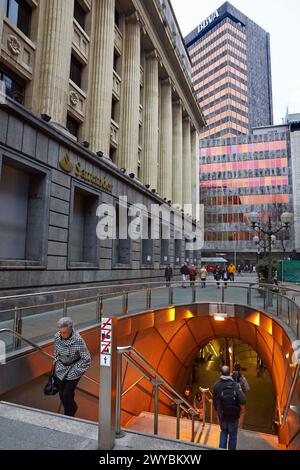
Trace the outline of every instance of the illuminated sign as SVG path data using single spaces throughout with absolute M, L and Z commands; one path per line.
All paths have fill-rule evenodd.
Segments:
M 217 9 L 213 14 L 212 14 L 198 26 L 198 33 L 199 33 L 209 26 L 211 24 L 218 18 L 219 18 L 219 13 Z

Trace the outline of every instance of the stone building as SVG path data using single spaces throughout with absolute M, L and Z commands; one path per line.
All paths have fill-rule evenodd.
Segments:
M 191 220 L 199 192 L 196 165 L 199 132 L 205 122 L 192 85 L 190 60 L 170 2 L 159 0 L 46 0 L 5 0 L 0 2 L 0 78 L 3 92 L 0 96 L 0 288 L 4 290 L 99 283 L 162 278 L 165 264 L 179 265 L 187 256 L 190 260 L 194 253 L 185 254 L 185 240 L 174 240 L 176 229 L 173 216 L 171 227 L 171 240 L 136 241 L 120 240 L 98 240 L 96 234 L 96 208 L 102 201 L 116 206 L 119 195 L 127 196 L 129 205 L 139 202 L 149 208 L 149 214 L 144 214 L 151 226 L 150 204 L 176 204 L 178 214 L 182 214 L 181 207 L 186 204 L 192 205 L 185 213 Z M 165 220 L 160 220 L 162 234 Z

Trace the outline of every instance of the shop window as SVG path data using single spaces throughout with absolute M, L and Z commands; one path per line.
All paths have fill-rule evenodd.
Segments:
M 32 12 L 31 8 L 25 0 L 4 0 L 4 13 L 7 18 L 19 29 L 28 37 L 30 37 L 30 28 Z
M 78 263 L 85 263 L 96 267 L 98 263 L 98 240 L 96 234 L 96 227 L 97 223 L 96 212 L 99 201 L 99 197 L 93 193 L 91 193 L 80 187 L 75 187 L 73 203 L 73 212 L 71 220 L 69 254 L 72 267 L 77 267 Z
M 0 162 L 0 260 L 6 260 L 11 264 L 24 262 L 28 263 L 32 262 L 35 265 L 41 265 L 45 263 L 46 248 L 45 244 L 45 240 L 47 236 L 48 220 L 48 203 L 49 199 L 48 190 L 48 181 L 45 173 L 25 165 L 11 158 L 4 157 L 2 167 Z

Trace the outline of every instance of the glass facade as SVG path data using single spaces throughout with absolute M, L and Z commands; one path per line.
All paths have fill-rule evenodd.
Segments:
M 227 136 L 226 137 L 249 133 L 248 78 L 246 39 L 245 27 L 229 18 L 225 18 L 189 48 L 193 69 L 193 81 L 207 124 L 201 134 L 202 138 Z
M 249 214 L 254 211 L 259 212 L 262 223 L 267 223 L 270 216 L 274 223 L 280 225 L 280 216 L 284 211 L 292 212 L 292 184 L 290 170 L 289 143 L 289 132 L 273 133 L 270 127 L 270 133 L 258 134 L 228 139 L 212 139 L 200 142 L 200 198 L 205 207 L 205 249 L 217 251 L 221 249 L 232 250 L 236 247 L 252 251 L 256 250 L 253 240 L 255 235 L 249 222 Z M 277 249 L 281 251 L 289 246 L 282 248 L 282 244 L 289 240 L 289 235 L 283 231 L 278 237 Z

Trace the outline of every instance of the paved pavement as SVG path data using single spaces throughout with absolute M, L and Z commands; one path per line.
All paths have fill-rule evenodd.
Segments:
M 97 424 L 90 422 L 66 417 L 52 413 L 31 409 L 17 405 L 0 402 L 0 450 L 97 450 L 98 428 Z M 121 450 L 125 451 L 136 450 L 188 450 L 203 449 L 203 446 L 197 446 L 184 442 L 174 442 L 168 439 L 145 435 L 135 432 L 126 432 L 125 437 L 117 441 L 114 450 Z

